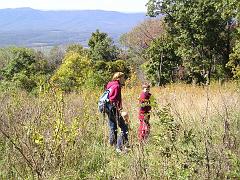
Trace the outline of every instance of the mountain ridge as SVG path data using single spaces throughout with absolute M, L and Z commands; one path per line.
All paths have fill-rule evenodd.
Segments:
M 32 47 L 39 43 L 46 46 L 73 43 L 81 43 L 86 46 L 87 40 L 96 29 L 99 29 L 101 32 L 105 32 L 116 41 L 120 36 L 120 35 L 129 31 L 139 23 L 146 19 L 146 15 L 143 13 L 124 13 L 115 11 L 93 10 L 55 10 L 47 11 L 37 10 L 30 8 L 19 8 L 13 9 L 10 8 L 6 9 L 0 9 L 0 47 L 12 45 Z

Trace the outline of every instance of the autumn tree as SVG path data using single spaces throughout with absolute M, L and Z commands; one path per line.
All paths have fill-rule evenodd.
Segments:
M 139 62 L 134 62 L 141 65 L 145 60 L 143 56 L 144 51 L 149 47 L 152 41 L 158 38 L 161 33 L 163 33 L 165 25 L 161 18 L 151 18 L 144 21 L 135 27 L 134 26 L 133 30 L 127 33 L 123 34 L 120 38 L 120 43 L 129 50 L 132 55 L 136 56 L 139 60 Z
M 117 71 L 121 71 L 126 73 L 128 76 L 129 69 L 125 61 L 119 60 L 111 62 L 99 61 L 94 62 L 89 58 L 87 54 L 83 54 L 78 52 L 70 51 L 65 55 L 62 65 L 59 68 L 51 78 L 51 84 L 55 87 L 57 87 L 64 91 L 68 92 L 82 89 L 83 88 L 94 88 L 97 86 L 103 87 L 106 82 L 109 81 L 113 73 Z
M 123 34 L 120 38 L 120 42 L 121 44 L 124 48 L 127 53 L 128 51 L 128 57 L 129 57 L 128 61 L 134 69 L 136 72 L 139 79 L 144 80 L 146 79 L 143 71 L 141 67 L 141 65 L 149 61 L 149 57 L 146 56 L 146 50 L 150 47 L 151 43 L 159 37 L 165 30 L 165 25 L 162 19 L 160 18 L 149 18 L 144 21 L 135 27 L 130 32 Z

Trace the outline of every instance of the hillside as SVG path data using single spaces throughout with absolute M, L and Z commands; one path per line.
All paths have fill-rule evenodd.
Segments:
M 144 13 L 123 13 L 111 11 L 94 10 L 64 11 L 42 11 L 29 8 L 19 8 L 15 9 L 0 9 L 0 47 L 12 45 L 21 45 L 30 47 L 41 46 L 48 46 L 78 42 L 86 46 L 86 41 L 96 29 L 100 29 L 100 31 L 107 32 L 115 41 L 123 33 L 127 32 L 136 25 L 145 19 L 146 17 Z

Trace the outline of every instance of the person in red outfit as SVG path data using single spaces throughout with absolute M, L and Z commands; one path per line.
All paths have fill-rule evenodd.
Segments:
M 150 85 L 148 84 L 143 84 L 142 87 L 142 91 L 139 97 L 139 103 L 140 105 L 138 117 L 139 118 L 139 122 L 138 137 L 140 142 L 141 142 L 147 139 L 149 135 L 150 131 L 150 122 L 149 124 L 150 117 L 150 113 L 151 109 L 150 100 L 151 95 L 150 90 Z

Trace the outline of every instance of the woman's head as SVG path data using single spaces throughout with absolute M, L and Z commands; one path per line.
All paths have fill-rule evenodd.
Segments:
M 124 77 L 124 73 L 120 72 L 116 72 L 116 74 L 115 72 L 112 78 L 113 82 L 115 80 L 119 80 L 121 84 L 124 84 L 125 78 Z
M 123 77 L 124 79 L 124 73 L 120 72 L 116 72 L 116 74 L 115 72 L 112 78 L 112 80 L 121 80 L 119 79 Z

